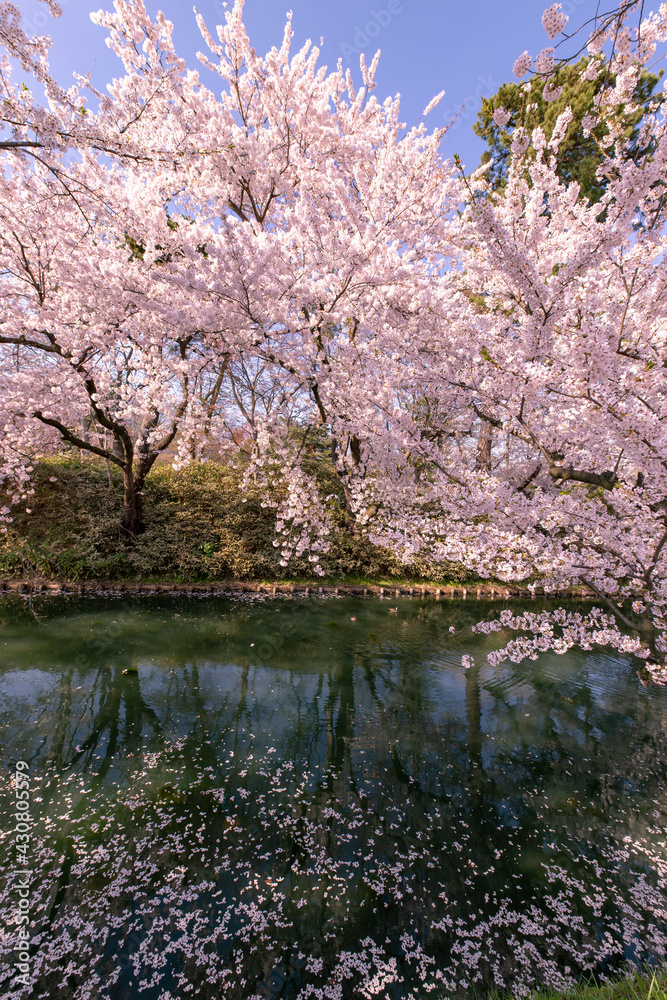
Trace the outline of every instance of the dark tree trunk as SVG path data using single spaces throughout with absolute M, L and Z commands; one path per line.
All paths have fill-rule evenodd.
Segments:
M 124 489 L 122 517 L 120 523 L 121 533 L 130 541 L 145 532 L 143 516 L 143 489 L 146 478 L 159 454 L 164 452 L 172 442 L 178 431 L 178 424 L 186 409 L 188 399 L 184 399 L 179 406 L 171 426 L 160 440 L 148 451 L 147 446 L 149 435 L 158 426 L 160 415 L 156 410 L 142 425 L 139 447 L 136 453 L 130 430 L 117 423 L 99 409 L 96 402 L 92 403 L 93 413 L 105 431 L 104 446 L 91 441 L 89 433 L 82 437 L 57 418 L 46 415 L 37 409 L 32 415 L 44 424 L 55 428 L 65 441 L 83 451 L 88 451 L 106 460 L 108 472 L 111 461 L 122 470 Z M 90 379 L 86 384 L 93 400 L 96 392 L 94 380 Z M 108 447 L 106 437 L 107 430 L 113 435 L 112 451 Z
M 145 530 L 145 525 L 143 519 L 143 478 L 135 476 L 132 468 L 126 468 L 123 473 L 124 477 L 124 489 L 123 512 L 121 523 L 121 529 L 124 535 L 131 539 L 141 535 Z
M 477 448 L 476 461 L 476 466 L 490 472 L 491 464 L 491 458 L 493 427 L 491 423 L 485 419 L 481 419 L 480 431 Z M 487 416 L 486 411 L 483 411 L 483 416 Z

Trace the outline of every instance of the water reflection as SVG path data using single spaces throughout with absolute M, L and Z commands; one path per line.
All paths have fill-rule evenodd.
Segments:
M 642 689 L 627 661 L 594 655 L 547 656 L 524 665 L 485 666 L 483 653 L 502 638 L 473 636 L 467 627 L 485 613 L 481 604 L 394 602 L 339 600 L 254 603 L 155 599 L 150 602 L 43 602 L 34 620 L 15 599 L 0 607 L 0 724 L 6 757 L 30 761 L 34 791 L 34 995 L 122 998 L 141 990 L 149 1000 L 193 994 L 202 997 L 443 997 L 506 986 L 562 985 L 583 971 L 609 972 L 623 962 L 665 959 L 667 919 L 666 806 L 667 692 Z M 475 667 L 461 668 L 462 652 L 475 656 Z M 5 980 L 2 995 L 24 995 Z M 11 905 L 11 883 L 6 883 L 2 903 Z

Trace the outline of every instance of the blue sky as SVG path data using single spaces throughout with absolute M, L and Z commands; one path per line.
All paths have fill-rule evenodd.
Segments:
M 246 0 L 244 18 L 253 46 L 262 53 L 281 41 L 286 12 L 292 9 L 296 48 L 309 38 L 318 44 L 322 36 L 321 61 L 333 67 L 341 56 L 359 80 L 359 51 L 363 50 L 369 59 L 379 47 L 382 51 L 375 95 L 381 98 L 401 92 L 402 119 L 412 125 L 432 97 L 444 88 L 447 95 L 427 120 L 432 127 L 450 120 L 464 106 L 463 111 L 443 142 L 444 155 L 460 154 L 469 169 L 477 165 L 484 146 L 471 132 L 482 96 L 491 96 L 502 82 L 512 79 L 512 64 L 525 48 L 533 55 L 549 42 L 540 22 L 546 0 L 381 0 Z M 70 83 L 72 71 L 85 72 L 92 68 L 93 80 L 100 89 L 123 68 L 104 44 L 104 31 L 90 23 L 89 11 L 113 6 L 111 0 L 60 0 L 64 15 L 55 21 L 37 0 L 18 0 L 27 27 L 34 32 L 53 36 L 52 67 L 61 84 Z M 161 8 L 175 25 L 174 37 L 177 50 L 193 65 L 196 51 L 205 47 L 195 22 L 192 3 L 182 0 L 146 0 L 151 14 Z M 570 27 L 579 25 L 596 12 L 597 0 L 563 0 L 563 10 L 570 15 Z M 199 0 L 198 7 L 210 27 L 223 20 L 221 0 Z M 217 77 L 207 82 L 214 88 Z

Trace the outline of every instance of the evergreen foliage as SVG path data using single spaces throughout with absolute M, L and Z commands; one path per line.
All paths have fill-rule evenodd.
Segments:
M 551 85 L 563 88 L 558 100 L 546 101 L 543 95 L 545 81 L 536 75 L 527 83 L 505 82 L 492 97 L 484 101 L 473 130 L 490 148 L 482 154 L 481 164 L 494 160 L 486 175 L 493 190 L 502 191 L 506 183 L 511 151 L 512 134 L 516 127 L 523 126 L 530 132 L 538 126 L 543 128 L 547 141 L 551 139 L 556 120 L 570 106 L 574 117 L 558 150 L 556 173 L 564 183 L 578 182 L 581 196 L 594 203 L 600 200 L 607 186 L 607 178 L 597 178 L 597 170 L 605 158 L 605 127 L 599 126 L 586 136 L 581 122 L 589 112 L 594 98 L 611 81 L 603 70 L 592 80 L 581 79 L 590 61 L 584 57 L 578 63 L 561 65 Z M 629 140 L 632 155 L 639 158 L 650 152 L 650 145 L 642 145 L 639 140 L 640 126 L 646 114 L 658 107 L 664 95 L 654 93 L 663 71 L 658 75 L 646 72 L 641 74 L 633 99 L 642 109 L 626 115 L 625 137 Z M 501 128 L 493 121 L 494 112 L 503 107 L 511 116 L 506 127 Z

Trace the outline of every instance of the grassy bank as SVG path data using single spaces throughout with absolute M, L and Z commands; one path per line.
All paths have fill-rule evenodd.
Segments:
M 541 991 L 531 995 L 530 1000 L 667 1000 L 667 971 L 641 973 L 636 972 L 616 978 L 602 985 L 591 983 L 583 983 L 571 989 Z M 500 995 L 493 1000 L 501 1000 Z
M 293 560 L 288 567 L 280 567 L 280 550 L 273 546 L 275 519 L 274 511 L 262 506 L 258 491 L 241 492 L 239 470 L 215 464 L 194 465 L 177 472 L 166 466 L 158 467 L 149 477 L 144 494 L 146 532 L 129 547 L 120 536 L 118 527 L 121 509 L 122 488 L 119 476 L 102 463 L 62 457 L 40 461 L 33 476 L 35 492 L 28 502 L 12 509 L 13 522 L 0 541 L 0 576 L 27 579 L 64 580 L 210 582 L 230 579 L 271 581 L 315 579 L 308 558 Z M 423 559 L 409 566 L 399 563 L 389 552 L 345 531 L 341 509 L 338 529 L 332 536 L 331 551 L 320 559 L 326 580 L 358 583 L 427 582 L 432 583 L 463 582 L 469 577 L 465 570 L 456 564 L 430 565 Z

